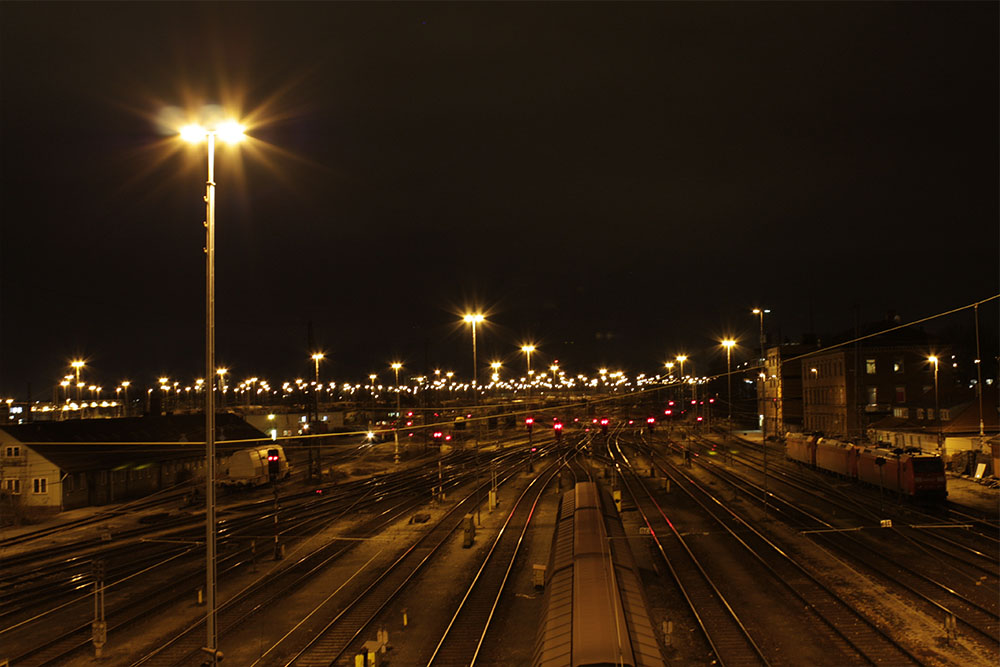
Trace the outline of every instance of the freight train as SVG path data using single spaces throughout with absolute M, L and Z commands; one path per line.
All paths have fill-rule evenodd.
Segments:
M 943 462 L 938 454 L 924 453 L 917 449 L 892 449 L 876 445 L 861 446 L 815 435 L 789 433 L 786 438 L 786 457 L 790 459 L 842 477 L 896 492 L 909 497 L 925 500 L 941 500 L 947 496 L 946 481 Z

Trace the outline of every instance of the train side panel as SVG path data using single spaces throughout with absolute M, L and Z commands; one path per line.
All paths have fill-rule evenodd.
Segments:
M 786 457 L 792 460 L 812 466 L 816 466 L 815 449 L 815 437 L 798 434 L 789 434 L 786 438 Z
M 857 456 L 857 448 L 852 444 L 824 438 L 819 438 L 815 446 L 815 460 L 816 466 L 828 472 L 852 479 L 858 477 Z

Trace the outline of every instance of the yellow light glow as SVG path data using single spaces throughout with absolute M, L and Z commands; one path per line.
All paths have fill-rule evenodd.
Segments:
M 319 361 L 325 358 L 325 355 L 322 353 L 316 353 L 312 354 L 311 359 L 315 361 Z
M 678 355 L 676 359 L 678 363 L 683 363 L 688 360 L 688 356 L 686 355 Z
M 468 314 L 464 315 L 463 320 L 467 323 L 478 323 L 483 322 L 485 318 L 483 314 L 479 313 L 472 314 Z
M 219 125 L 215 131 L 219 139 L 227 143 L 237 143 L 245 139 L 245 127 L 241 124 L 235 121 L 228 121 Z
M 190 143 L 199 143 L 205 139 L 207 135 L 207 131 L 201 126 L 197 124 L 189 124 L 180 128 L 180 135 L 183 140 Z
M 85 365 L 84 361 L 80 360 L 73 360 L 70 364 L 72 368 L 77 369 L 84 367 Z
M 131 383 L 127 380 L 123 380 L 121 383 L 121 386 L 125 388 L 127 388 L 129 387 Z
M 391 364 L 391 368 L 394 370 L 398 370 L 402 368 L 402 364 L 399 362 L 395 362 Z
M 521 351 L 528 353 L 535 351 L 536 347 L 533 345 L 528 344 L 530 345 L 524 345 L 521 347 Z
M 727 339 L 722 341 L 721 342 L 722 346 L 727 348 L 731 348 L 735 346 L 736 345 L 736 341 L 731 339 Z
M 928 356 L 928 361 L 937 365 L 939 361 L 937 356 Z
M 216 371 L 218 375 L 223 376 L 227 374 L 228 374 L 228 368 L 218 368 Z

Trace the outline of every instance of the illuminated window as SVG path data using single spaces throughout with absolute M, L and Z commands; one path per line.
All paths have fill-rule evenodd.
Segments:
M 921 408 L 917 408 L 916 411 L 916 419 L 920 420 L 924 419 L 924 410 Z
M 21 492 L 20 479 L 4 479 L 3 483 L 1 488 L 6 492 L 12 495 L 19 495 Z
M 893 373 L 903 373 L 904 369 L 903 359 L 896 359 L 893 363 Z
M 870 405 L 877 405 L 877 387 L 871 386 L 866 388 L 867 403 Z
M 47 494 L 47 478 L 35 478 L 33 481 L 33 493 L 38 494 Z
M 876 359 L 866 359 L 866 374 L 876 374 Z
M 5 450 L 5 456 L 10 457 L 20 457 L 20 446 L 7 446 Z
M 939 416 L 941 420 L 942 421 L 946 421 L 950 420 L 950 411 L 947 409 L 941 409 L 939 412 Z
M 934 418 L 934 409 L 930 408 L 928 408 L 926 412 L 927 412 L 927 419 L 929 420 L 933 420 Z

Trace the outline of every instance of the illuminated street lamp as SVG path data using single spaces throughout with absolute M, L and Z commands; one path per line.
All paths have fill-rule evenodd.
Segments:
M 124 416 L 128 416 L 129 412 L 129 408 L 128 389 L 131 384 L 129 380 L 123 380 L 120 384 L 124 392 Z
M 229 373 L 229 369 L 224 367 L 216 369 L 216 373 L 219 377 L 218 388 L 220 396 L 220 407 L 224 407 L 225 403 L 224 389 L 225 383 L 225 376 Z
M 77 401 L 81 401 L 81 391 L 83 384 L 80 377 L 81 369 L 85 366 L 85 362 L 81 360 L 73 360 L 70 365 L 74 370 L 77 389 Z
M 476 397 L 478 385 L 478 373 L 476 324 L 484 322 L 485 317 L 480 313 L 464 314 L 463 321 L 472 325 L 473 362 L 474 369 L 473 378 L 474 397 Z
M 760 328 L 760 335 L 759 339 L 760 347 L 760 364 L 761 372 L 760 395 L 760 405 L 762 412 L 766 412 L 766 403 L 763 398 L 764 390 L 764 386 L 766 382 L 765 361 L 765 341 L 763 325 L 763 321 L 764 315 L 772 312 L 768 309 L 754 308 L 751 313 L 759 316 Z M 762 434 L 762 442 L 766 442 L 766 414 L 762 414 L 761 430 Z
M 214 165 L 216 138 L 228 143 L 237 143 L 245 138 L 243 126 L 234 121 L 226 121 L 213 128 L 206 128 L 199 125 L 188 125 L 180 129 L 181 138 L 192 143 L 207 142 L 207 168 L 206 191 L 204 198 L 206 206 L 206 241 L 205 245 L 206 263 L 206 295 L 205 376 L 209 380 L 215 371 L 215 183 Z M 205 392 L 206 487 L 206 624 L 208 653 L 212 656 L 211 665 L 217 664 L 216 589 L 215 427 L 215 414 L 214 393 L 209 386 Z
M 530 401 L 532 388 L 531 383 L 532 378 L 531 361 L 531 354 L 536 350 L 536 346 L 532 344 L 525 344 L 520 348 L 522 352 L 524 352 L 526 356 L 526 374 L 528 382 L 527 396 Z
M 928 361 L 934 364 L 934 381 L 935 403 L 935 417 L 938 422 L 938 445 L 939 451 L 943 446 L 943 427 L 941 419 L 939 404 L 939 387 L 938 382 L 939 360 L 937 356 L 933 355 L 928 357 Z
M 473 362 L 474 369 L 473 378 L 473 391 L 474 405 L 478 407 L 478 372 L 477 349 L 476 325 L 486 320 L 482 313 L 467 313 L 463 318 L 464 321 L 472 325 Z M 481 516 L 479 492 L 480 485 L 479 464 L 478 456 L 479 450 L 479 415 L 476 413 L 475 458 L 476 480 L 476 496 L 477 524 L 481 525 Z
M 731 380 L 731 354 L 732 348 L 736 345 L 736 341 L 732 339 L 727 339 L 720 342 L 724 348 L 725 346 L 727 357 L 727 375 L 728 397 L 728 417 L 730 434 L 732 429 L 732 424 L 731 420 L 732 416 L 732 403 Z
M 400 394 L 399 387 L 399 371 L 402 367 L 401 362 L 393 362 L 391 368 L 395 374 L 396 409 L 396 425 L 394 431 L 394 463 L 397 464 L 400 462 L 400 457 L 398 431 L 398 427 L 401 420 Z
M 311 358 L 314 362 L 315 370 L 315 386 L 314 390 L 315 408 L 315 418 L 317 422 L 319 419 L 319 392 L 320 388 L 319 373 L 319 367 L 320 363 L 325 357 L 324 353 L 319 352 L 311 354 Z

